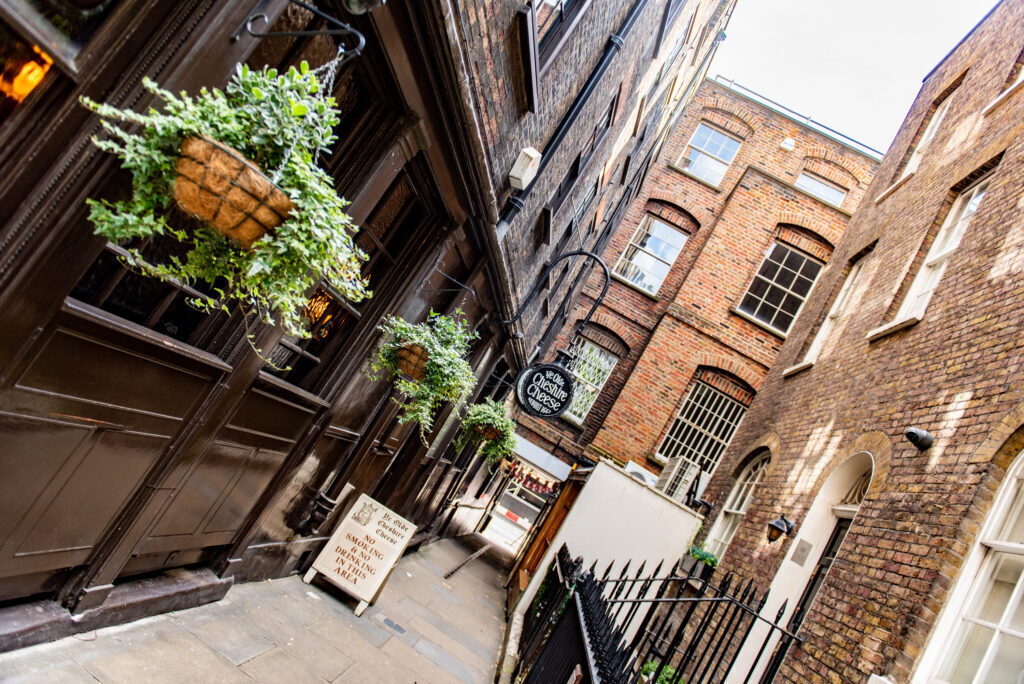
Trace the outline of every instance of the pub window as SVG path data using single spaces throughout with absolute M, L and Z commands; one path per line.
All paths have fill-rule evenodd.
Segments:
M 129 254 L 124 248 L 109 242 L 71 292 L 71 297 L 154 331 L 195 347 L 210 351 L 216 330 L 228 320 L 224 312 L 209 314 L 196 310 L 188 301 L 212 291 L 209 284 L 197 283 L 192 285 L 164 281 L 137 273 L 124 266 L 123 261 Z M 132 244 L 152 263 L 163 263 L 173 256 L 180 256 L 185 250 L 182 244 L 170 238 L 161 238 Z M 172 215 L 172 220 L 181 218 Z
M 312 392 L 322 391 L 333 359 L 342 351 L 360 319 L 366 303 L 352 304 L 326 283 L 322 283 L 307 304 L 305 314 L 311 337 L 302 339 L 285 336 L 270 353 L 264 370 L 280 377 L 290 383 Z M 414 210 L 421 206 L 408 177 L 402 174 L 391 186 L 356 236 L 356 242 L 369 257 L 363 268 L 364 275 L 368 277 L 372 286 L 379 289 L 398 262 L 400 253 L 422 221 L 423 212 Z
M 562 417 L 572 423 L 582 424 L 596 401 L 603 387 L 617 364 L 618 358 L 614 353 L 586 339 L 578 338 L 571 348 L 573 357 L 567 366 L 574 378 L 574 390 L 573 399 Z
M 44 80 L 55 64 L 72 76 L 80 69 L 76 59 L 87 41 L 121 0 L 0 0 L 0 127 L 8 120 L 14 111 Z
M 75 60 L 88 40 L 122 0 L 0 0 L 0 17 L 26 41 L 33 45 L 48 46 L 49 56 L 71 74 L 79 68 Z
M 5 25 L 0 22 L 0 126 L 8 119 L 20 103 L 40 84 L 53 63 L 52 57 L 37 46 L 23 40 Z

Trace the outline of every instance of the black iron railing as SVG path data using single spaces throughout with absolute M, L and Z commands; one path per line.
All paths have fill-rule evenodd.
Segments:
M 599 579 L 593 566 L 581 575 L 582 558 L 573 560 L 563 545 L 524 623 L 517 675 L 525 675 L 525 682 L 565 681 L 577 665 L 587 682 L 672 684 L 735 681 L 749 682 L 758 673 L 768 682 L 774 673 L 765 671 L 765 653 L 784 653 L 798 637 L 780 624 L 786 605 L 771 619 L 760 616 L 768 597 L 752 582 L 729 572 L 716 584 L 713 571 L 701 563 L 692 564 L 687 571 L 662 574 L 662 565 L 647 573 L 643 564 L 631 574 L 628 562 L 613 579 L 611 563 Z M 758 622 L 768 628 L 761 643 L 747 646 L 743 670 L 733 671 L 738 655 Z

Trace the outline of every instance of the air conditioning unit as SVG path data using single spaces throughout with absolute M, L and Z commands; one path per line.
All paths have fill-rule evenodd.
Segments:
M 511 185 L 514 189 L 523 190 L 532 182 L 536 175 L 542 154 L 532 147 L 528 147 L 521 151 L 509 174 L 509 180 Z

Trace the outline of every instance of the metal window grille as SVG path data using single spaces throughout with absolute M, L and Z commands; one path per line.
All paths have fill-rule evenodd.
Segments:
M 720 391 L 700 381 L 695 381 L 689 394 L 671 428 L 658 451 L 658 455 L 667 461 L 663 483 L 664 490 L 667 495 L 678 500 L 682 498 L 695 476 L 701 471 L 712 474 L 746 410 L 744 405 Z
M 603 386 L 612 372 L 618 360 L 614 354 L 587 340 L 580 339 L 571 347 L 574 357 L 567 367 L 576 380 L 573 399 L 569 407 L 563 415 L 574 422 L 582 423 L 598 397 Z
M 820 263 L 780 243 L 775 243 L 771 251 L 762 264 L 740 304 L 739 310 L 750 315 L 774 329 L 784 333 L 788 331 L 822 268 Z

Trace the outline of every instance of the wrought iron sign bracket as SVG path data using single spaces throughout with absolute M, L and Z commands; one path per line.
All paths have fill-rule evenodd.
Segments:
M 253 23 L 257 20 L 261 20 L 266 24 L 270 23 L 267 16 L 262 10 L 267 6 L 267 0 L 261 0 L 246 19 L 236 30 L 232 35 L 232 41 L 237 42 L 245 32 L 254 37 L 260 38 L 273 37 L 288 37 L 311 36 L 349 36 L 355 40 L 355 45 L 351 47 L 345 46 L 346 56 L 353 57 L 359 54 L 365 46 L 366 40 L 362 33 L 351 26 L 305 2 L 298 0 L 290 0 L 291 3 L 299 6 L 325 21 L 329 26 L 323 29 L 311 30 L 264 32 L 253 30 Z
M 603 270 L 604 282 L 601 292 L 596 298 L 592 306 L 584 318 L 577 324 L 576 329 L 570 342 L 570 346 L 582 333 L 606 295 L 610 285 L 610 273 L 608 268 L 601 258 L 594 253 L 586 250 L 575 250 L 561 255 L 551 262 L 537 281 L 517 311 L 511 319 L 501 321 L 506 325 L 511 325 L 520 319 L 527 307 L 538 294 L 541 284 L 546 282 L 547 277 L 554 267 L 564 259 L 576 256 L 585 256 L 597 262 Z M 559 358 L 554 362 L 564 365 L 566 352 L 559 350 Z
M 552 269 L 561 260 L 576 256 L 584 256 L 595 261 L 602 267 L 605 278 L 603 289 L 584 318 L 579 322 L 567 348 L 557 352 L 557 359 L 552 363 L 544 363 L 528 366 L 519 373 L 515 381 L 515 396 L 518 404 L 526 413 L 537 418 L 552 419 L 559 417 L 569 408 L 574 398 L 575 383 L 572 372 L 567 368 L 572 356 L 571 350 L 574 342 L 584 330 L 609 289 L 610 281 L 610 270 L 595 253 L 584 250 L 576 250 L 561 255 L 549 264 L 511 319 L 502 321 L 506 326 L 516 322 L 538 293 L 541 283 L 545 282 Z

